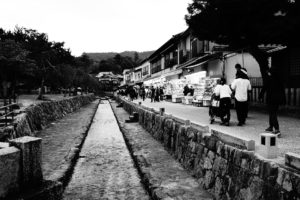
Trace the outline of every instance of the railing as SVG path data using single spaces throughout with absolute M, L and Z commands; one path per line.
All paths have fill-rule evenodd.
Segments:
M 285 88 L 285 94 L 286 106 L 296 107 L 300 107 L 300 88 Z M 255 103 L 266 103 L 266 95 L 264 95 L 264 97 L 262 101 L 259 99 L 259 95 L 262 89 L 262 86 L 252 86 L 252 89 L 249 95 L 249 101 Z
M 5 105 L 0 107 L 0 126 L 5 126 L 5 127 L 12 123 L 14 120 L 14 107 L 17 106 L 17 103 L 10 103 L 12 104 Z

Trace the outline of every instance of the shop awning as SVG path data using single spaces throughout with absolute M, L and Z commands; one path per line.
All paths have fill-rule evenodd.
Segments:
M 196 60 L 198 61 L 191 63 L 191 64 L 184 67 L 186 69 L 194 68 L 202 65 L 210 61 L 220 58 L 220 55 L 221 57 L 222 53 L 216 53 L 214 54 L 208 54 L 204 56 L 200 57 L 198 57 L 200 58 Z
M 160 77 L 162 75 L 158 74 L 160 75 L 152 76 L 148 77 L 143 80 L 143 82 L 155 79 Z
M 179 69 L 165 73 L 162 77 L 166 77 L 165 78 L 176 75 L 181 74 L 183 70 L 182 69 Z

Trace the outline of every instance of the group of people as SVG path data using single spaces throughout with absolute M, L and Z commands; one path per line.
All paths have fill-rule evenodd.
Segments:
M 221 124 L 229 126 L 230 116 L 231 101 L 231 97 L 234 96 L 235 102 L 235 107 L 237 115 L 238 122 L 238 126 L 242 126 L 245 124 L 248 114 L 248 93 L 251 89 L 251 85 L 245 68 L 242 68 L 240 64 L 236 64 L 236 77 L 230 86 L 226 84 L 226 78 L 221 78 L 219 82 L 216 86 L 214 90 L 214 95 L 219 101 L 219 109 L 220 113 L 219 115 L 221 119 Z M 280 134 L 279 125 L 277 117 L 277 112 L 280 105 L 284 104 L 285 100 L 284 89 L 283 85 L 280 84 L 279 78 L 279 74 L 272 68 L 267 71 L 267 76 L 263 88 L 259 94 L 259 98 L 263 99 L 264 94 L 266 93 L 266 102 L 268 106 L 269 116 L 269 127 L 265 131 L 274 133 L 279 136 Z M 212 124 L 215 116 L 210 110 L 211 122 Z
M 164 92 L 163 87 L 156 87 L 152 86 L 149 88 L 147 88 L 142 85 L 142 86 L 138 88 L 133 86 L 130 86 L 125 89 L 120 89 L 118 92 L 118 94 L 125 96 L 129 96 L 130 100 L 132 101 L 135 99 L 141 98 L 144 102 L 147 97 L 150 98 L 151 98 L 151 102 L 157 102 L 162 101 L 164 96 Z
M 237 114 L 238 122 L 238 126 L 241 126 L 245 124 L 248 112 L 248 93 L 251 89 L 251 85 L 248 77 L 246 69 L 243 68 L 238 64 L 235 66 L 237 71 L 235 80 L 231 84 L 230 86 L 226 84 L 226 78 L 221 78 L 219 82 L 216 86 L 214 90 L 214 94 L 218 97 L 220 101 L 219 105 L 220 111 L 220 117 L 222 122 L 221 124 L 229 126 L 230 116 L 231 101 L 231 97 L 234 96 L 235 102 L 235 106 Z M 214 120 L 214 115 L 211 115 L 211 122 L 215 121 Z
M 149 95 L 151 99 L 151 102 L 158 102 L 163 100 L 164 93 L 163 88 L 164 87 L 157 87 L 151 86 L 150 91 L 149 90 L 150 94 Z

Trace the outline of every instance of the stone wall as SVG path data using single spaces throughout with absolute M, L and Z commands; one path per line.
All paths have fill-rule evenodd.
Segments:
M 162 143 L 169 151 L 201 184 L 204 188 L 214 194 L 216 199 L 237 199 L 254 200 L 258 199 L 263 200 L 300 199 L 300 178 L 299 171 L 263 158 L 253 152 L 237 148 L 223 142 L 209 132 L 207 127 L 202 127 L 198 125 L 185 125 L 184 121 L 180 120 L 168 115 L 161 115 L 153 110 L 117 97 L 117 101 L 122 102 L 124 109 L 131 114 L 135 112 L 139 113 L 139 122 L 151 135 Z
M 16 118 L 14 122 L 14 127 L 12 126 L 8 127 L 0 132 L 0 141 L 7 141 L 8 139 L 12 139 L 24 136 L 35 136 L 36 132 L 42 129 L 46 126 L 51 122 L 61 118 L 67 114 L 72 112 L 89 103 L 96 99 L 94 95 L 84 95 L 82 96 L 78 96 L 71 98 L 66 99 L 57 101 L 47 101 L 39 103 L 35 105 L 32 105 L 25 109 L 23 113 L 19 114 Z
M 28 136 L 24 136 L 16 139 L 10 140 L 6 147 L 0 148 L 0 199 L 43 199 L 47 200 L 54 199 L 61 199 L 62 195 L 62 185 L 60 182 L 50 181 L 44 181 L 43 179 L 41 161 L 41 138 L 32 137 Z

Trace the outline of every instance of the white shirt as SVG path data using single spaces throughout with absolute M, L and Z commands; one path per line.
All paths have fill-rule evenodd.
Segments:
M 247 79 L 237 78 L 239 79 L 236 79 L 232 82 L 231 87 L 234 91 L 235 89 L 235 97 L 238 101 L 243 102 L 247 101 L 248 97 L 248 91 L 251 90 L 251 85 L 249 80 Z
M 229 86 L 227 85 L 217 85 L 215 88 L 214 93 L 218 96 L 220 96 L 220 98 L 224 98 L 229 97 L 230 99 L 232 92 Z

